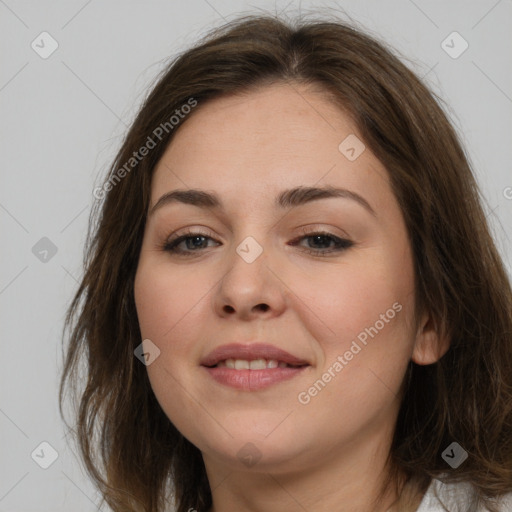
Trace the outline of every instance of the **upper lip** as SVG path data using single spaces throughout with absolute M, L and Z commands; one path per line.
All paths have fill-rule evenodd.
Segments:
M 212 351 L 201 361 L 201 365 L 209 367 L 214 366 L 220 362 L 229 359 L 254 360 L 258 359 L 275 360 L 289 364 L 298 366 L 303 365 L 309 365 L 308 362 L 270 344 L 258 343 L 243 344 L 233 343 L 220 346 Z

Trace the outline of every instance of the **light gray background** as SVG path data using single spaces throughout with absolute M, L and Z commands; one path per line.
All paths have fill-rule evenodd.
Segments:
M 115 0 L 31 1 L 0 0 L 0 35 L 3 50 L 0 70 L 1 156 L 0 216 L 2 240 L 0 271 L 1 350 L 0 413 L 0 511 L 94 511 L 99 498 L 67 443 L 57 407 L 57 389 L 61 365 L 61 331 L 65 310 L 79 280 L 88 215 L 94 200 L 92 192 L 109 164 L 150 83 L 167 59 L 193 44 L 201 34 L 244 11 L 292 12 L 322 6 L 348 15 L 401 52 L 411 67 L 428 81 L 449 106 L 451 118 L 462 135 L 486 200 L 497 243 L 510 270 L 511 266 L 512 198 L 510 163 L 512 159 L 512 58 L 512 4 L 511 0 L 445 1 L 412 0 L 315 2 L 207 0 L 134 2 Z M 43 440 L 53 445 L 59 457 L 48 469 L 41 469 L 30 455 Z M 470 46 L 457 60 L 450 57 L 440 45 L 453 30 L 459 32 Z M 60 46 L 51 56 L 43 60 L 30 46 L 43 30 L 49 32 Z M 42 237 L 50 238 L 58 252 L 46 262 L 39 261 L 31 249 Z

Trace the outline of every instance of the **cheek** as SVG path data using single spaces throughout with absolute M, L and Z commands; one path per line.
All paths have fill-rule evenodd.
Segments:
M 361 332 L 377 323 L 378 330 L 386 333 L 399 327 L 410 313 L 409 307 L 412 297 L 411 291 L 413 275 L 405 259 L 396 264 L 393 258 L 383 258 L 380 253 L 376 258 L 367 257 L 363 260 L 352 262 L 346 265 L 315 272 L 315 278 L 311 279 L 310 274 L 292 279 L 295 304 L 292 308 L 301 310 L 301 319 L 308 322 L 308 329 L 315 334 L 316 340 L 325 342 L 327 351 L 341 349 Z
M 310 384 L 314 387 L 315 379 L 322 381 L 308 393 L 308 387 L 301 390 L 306 393 L 305 400 L 316 401 L 317 414 L 324 415 L 326 410 L 335 410 L 342 402 L 351 411 L 378 410 L 398 393 L 413 347 L 412 317 L 414 306 L 414 278 L 412 261 L 406 245 L 386 251 L 382 246 L 365 249 L 364 257 L 355 258 L 348 264 L 316 275 L 314 279 L 297 281 L 297 293 L 302 299 L 303 320 L 310 318 L 308 328 L 320 345 L 317 371 Z
M 194 308 L 201 300 L 207 291 L 207 287 L 196 273 L 185 270 L 175 270 L 167 262 L 157 261 L 149 256 L 141 255 L 134 286 L 134 294 L 140 328 L 143 337 L 152 339 L 157 345 L 172 337 L 175 330 L 180 328 L 180 324 L 189 324 L 189 317 L 194 317 Z
M 329 328 L 329 335 L 323 338 L 323 359 L 309 388 L 304 388 L 299 401 L 320 417 L 330 415 L 329 411 L 352 411 L 349 420 L 340 412 L 343 421 L 362 423 L 390 407 L 397 395 L 413 348 L 412 318 L 414 306 L 413 298 L 413 266 L 406 246 L 404 249 L 391 251 L 375 250 L 373 258 L 370 250 L 366 253 L 368 257 L 331 274 L 327 291 L 316 295 L 316 313 L 322 320 L 322 324 Z
M 134 295 L 142 339 L 149 339 L 160 349 L 160 354 L 147 368 L 148 375 L 154 394 L 168 417 L 180 431 L 189 431 L 191 422 L 201 412 L 191 407 L 190 398 L 193 394 L 194 383 L 190 378 L 194 371 L 196 342 L 200 337 L 203 323 L 198 318 L 202 300 L 208 300 L 205 281 L 189 271 L 173 269 L 167 264 L 142 253 L 134 284 Z
M 171 405 L 181 398 L 180 387 L 189 387 L 188 378 L 193 366 L 197 364 L 199 347 L 197 341 L 201 339 L 201 334 L 204 329 L 204 319 L 200 318 L 204 303 L 210 299 L 205 279 L 188 270 L 172 268 L 167 262 L 156 261 L 150 255 L 146 258 L 142 255 L 136 275 L 134 291 L 137 313 L 142 339 L 148 339 L 157 346 L 160 351 L 159 357 L 146 369 L 156 395 L 162 405 L 170 396 L 174 397 Z M 176 387 L 175 392 L 170 393 L 170 389 Z M 168 405 L 163 409 L 169 409 Z

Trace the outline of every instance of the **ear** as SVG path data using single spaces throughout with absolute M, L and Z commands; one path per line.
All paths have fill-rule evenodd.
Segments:
M 446 353 L 450 345 L 449 336 L 444 332 L 445 330 L 436 326 L 429 314 L 424 314 L 419 322 L 413 352 L 411 358 L 417 365 L 427 365 L 435 363 Z

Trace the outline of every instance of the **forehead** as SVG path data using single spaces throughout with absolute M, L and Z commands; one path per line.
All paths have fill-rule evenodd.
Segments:
M 300 185 L 312 186 L 326 184 L 350 188 L 357 192 L 376 196 L 390 193 L 386 170 L 365 145 L 358 129 L 350 117 L 331 101 L 321 90 L 294 84 L 282 84 L 269 86 L 249 93 L 216 99 L 198 106 L 178 130 L 155 170 L 152 182 L 152 205 L 160 195 L 175 188 L 198 188 L 215 190 L 233 200 L 246 196 L 254 200 L 273 200 L 280 190 Z M 355 160 L 346 156 L 347 143 L 361 153 Z

